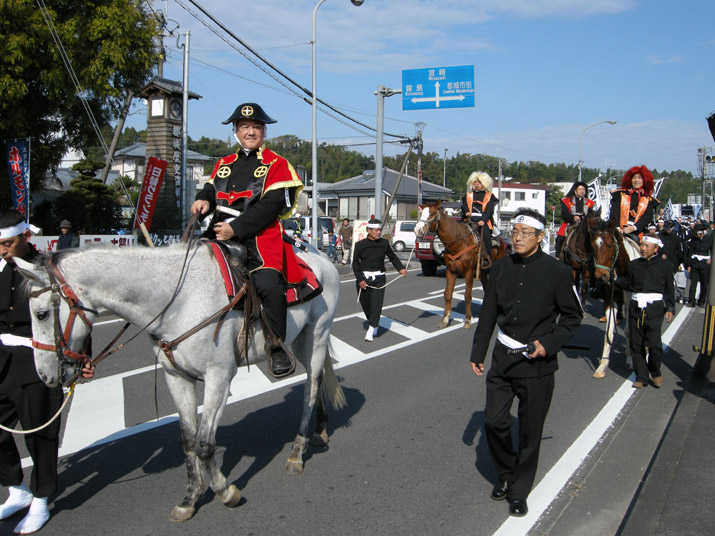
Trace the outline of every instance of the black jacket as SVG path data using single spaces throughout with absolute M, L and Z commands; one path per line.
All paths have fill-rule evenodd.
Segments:
M 657 318 L 667 312 L 675 312 L 674 289 L 672 265 L 656 255 L 648 260 L 642 257 L 629 262 L 626 274 L 619 276 L 616 280 L 616 284 L 623 289 L 638 293 L 656 293 L 663 294 L 663 300 L 646 305 L 646 314 L 651 318 Z M 631 307 L 636 302 L 632 300 Z
M 24 277 L 18 272 L 15 264 L 1 260 L 2 269 L 0 273 L 0 333 L 9 334 L 25 337 L 32 337 L 31 318 L 29 308 L 29 298 L 23 290 Z M 7 385 L 24 385 L 41 381 L 36 371 L 32 349 L 21 346 L 6 346 L 0 343 L 0 389 Z M 22 258 L 29 262 L 34 261 L 40 254 L 30 245 L 31 251 Z
M 573 286 L 571 271 L 567 265 L 539 250 L 531 256 L 524 258 L 516 254 L 496 261 L 491 268 L 477 328 L 474 336 L 470 361 L 478 364 L 484 362 L 494 328 L 498 325 L 505 334 L 524 344 L 538 340 L 547 352 L 545 358 L 528 359 L 521 354 L 509 354 L 504 346 L 496 342 L 490 371 L 506 377 L 538 377 L 555 372 L 558 368 L 557 352 L 577 331 L 582 320 L 582 310 Z
M 376 272 L 385 272 L 385 257 L 387 256 L 390 261 L 398 271 L 404 268 L 401 262 L 392 249 L 388 241 L 383 238 L 376 240 L 371 240 L 366 238 L 357 242 L 354 249 L 352 267 L 358 283 L 367 279 L 364 274 L 365 271 Z

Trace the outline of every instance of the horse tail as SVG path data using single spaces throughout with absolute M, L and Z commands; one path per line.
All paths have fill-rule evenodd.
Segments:
M 328 354 L 323 366 L 322 380 L 320 388 L 321 390 L 321 396 L 325 402 L 330 402 L 334 409 L 339 410 L 347 406 L 347 401 L 341 386 L 335 373 L 332 362 L 332 358 L 334 350 L 331 338 L 329 336 L 328 341 Z

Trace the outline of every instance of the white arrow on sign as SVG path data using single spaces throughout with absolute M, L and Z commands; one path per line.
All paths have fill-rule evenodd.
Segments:
M 414 103 L 421 102 L 430 102 L 434 101 L 436 108 L 440 108 L 440 102 L 443 101 L 459 100 L 460 101 L 466 98 L 464 95 L 456 96 L 440 96 L 439 91 L 440 85 L 438 81 L 435 84 L 435 98 L 414 98 L 410 101 Z

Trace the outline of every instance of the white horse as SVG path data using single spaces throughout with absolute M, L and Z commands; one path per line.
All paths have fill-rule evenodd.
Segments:
M 32 325 L 36 367 L 42 380 L 50 386 L 71 382 L 83 357 L 82 350 L 98 310 L 106 310 L 142 328 L 159 341 L 174 341 L 228 304 L 220 271 L 208 245 L 199 244 L 192 247 L 187 258 L 186 270 L 182 271 L 187 245 L 175 245 L 166 247 L 121 249 L 101 247 L 67 251 L 53 255 L 51 264 L 35 265 L 16 259 L 17 265 L 30 281 Z M 173 348 L 174 366 L 163 352 L 159 352 L 170 392 L 178 411 L 188 474 L 188 488 L 185 498 L 172 510 L 171 521 L 186 521 L 194 515 L 196 501 L 209 485 L 226 506 L 235 506 L 240 500 L 240 492 L 233 484 L 229 485 L 214 458 L 216 429 L 228 396 L 230 383 L 237 370 L 236 355 L 243 316 L 241 311 L 229 310 L 217 332 L 218 318 Z M 333 264 L 323 254 L 313 251 L 297 253 L 312 268 L 323 286 L 323 293 L 309 301 L 288 309 L 286 344 L 307 370 L 302 419 L 286 468 L 287 473 L 298 474 L 304 469 L 302 455 L 306 449 L 309 421 L 317 401 L 319 422 L 310 444 L 325 446 L 327 442 L 327 415 L 319 391 L 338 408 L 346 403 L 329 358 L 329 335 L 338 300 L 339 276 Z M 250 342 L 249 364 L 265 359 L 261 322 L 255 321 L 256 332 Z M 199 424 L 196 388 L 197 380 L 205 383 L 202 415 Z M 67 323 L 72 309 L 87 319 Z

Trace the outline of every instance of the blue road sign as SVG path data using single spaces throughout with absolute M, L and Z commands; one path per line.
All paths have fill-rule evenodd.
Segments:
M 458 66 L 402 70 L 402 98 L 403 110 L 475 107 L 474 65 Z

